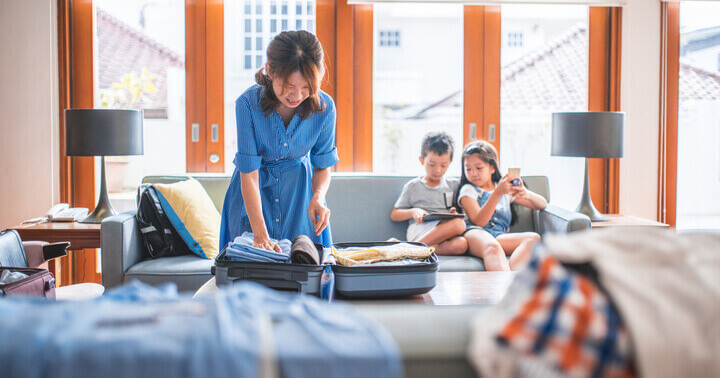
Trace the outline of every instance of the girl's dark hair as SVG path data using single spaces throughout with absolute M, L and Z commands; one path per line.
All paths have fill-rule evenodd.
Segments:
M 491 180 L 496 184 L 501 180 L 502 176 L 498 164 L 498 156 L 496 148 L 488 142 L 483 140 L 477 140 L 466 145 L 461 156 L 461 177 L 459 185 L 454 196 L 454 205 L 457 211 L 462 213 L 463 210 L 459 203 L 459 196 L 460 190 L 464 185 L 469 183 L 465 173 L 465 168 L 464 164 L 466 157 L 473 154 L 477 154 L 480 159 L 487 164 L 493 167 L 495 172 L 491 175 Z M 511 206 L 512 219 L 511 220 L 511 225 L 515 223 L 517 216 L 513 207 Z
M 255 75 L 256 82 L 264 88 L 263 95 L 259 105 L 265 116 L 269 116 L 276 107 L 280 106 L 280 101 L 274 92 L 271 77 L 267 74 L 271 74 L 275 79 L 285 82 L 289 76 L 295 72 L 299 72 L 310 85 L 310 96 L 299 105 L 298 114 L 301 119 L 307 119 L 310 115 L 322 112 L 325 107 L 321 100 L 318 92 L 324 72 L 324 54 L 321 44 L 315 35 L 303 30 L 282 32 L 273 38 L 267 49 L 267 60 L 269 72 L 265 72 L 263 67 Z

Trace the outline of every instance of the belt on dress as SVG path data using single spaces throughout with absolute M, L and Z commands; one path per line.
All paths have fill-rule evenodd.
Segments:
M 260 187 L 262 188 L 270 186 L 278 182 L 277 175 L 290 169 L 303 164 L 310 158 L 306 155 L 297 159 L 283 159 L 275 161 L 263 161 L 259 170 Z

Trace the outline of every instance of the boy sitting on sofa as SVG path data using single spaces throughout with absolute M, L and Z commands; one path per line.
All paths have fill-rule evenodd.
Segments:
M 406 184 L 391 213 L 390 217 L 394 222 L 410 221 L 407 231 L 407 241 L 417 242 L 436 247 L 436 254 L 449 255 L 459 255 L 465 253 L 468 247 L 467 241 L 462 235 L 466 228 L 465 221 L 461 218 L 445 220 L 423 221 L 424 216 L 432 212 L 448 212 L 455 213 L 456 209 L 452 207 L 453 197 L 459 184 L 459 180 L 454 178 L 445 178 L 444 176 L 452 160 L 454 149 L 452 137 L 443 132 L 427 134 L 422 143 L 420 160 L 427 174 L 413 179 Z

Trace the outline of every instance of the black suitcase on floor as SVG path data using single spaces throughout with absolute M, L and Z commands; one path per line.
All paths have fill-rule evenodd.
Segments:
M 224 249 L 216 258 L 214 265 L 211 269 L 211 273 L 215 275 L 217 287 L 227 286 L 239 281 L 245 280 L 252 281 L 277 290 L 296 292 L 320 296 L 320 283 L 324 265 L 295 264 L 264 262 L 249 262 L 231 261 L 226 259 L 226 250 Z M 324 256 L 322 246 L 316 245 L 322 262 Z

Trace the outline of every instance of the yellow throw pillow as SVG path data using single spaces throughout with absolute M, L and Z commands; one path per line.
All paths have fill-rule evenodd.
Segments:
M 218 253 L 221 217 L 208 194 L 200 182 L 193 178 L 171 184 L 154 184 L 156 188 L 167 201 L 195 241 L 199 244 L 207 258 L 214 259 Z

